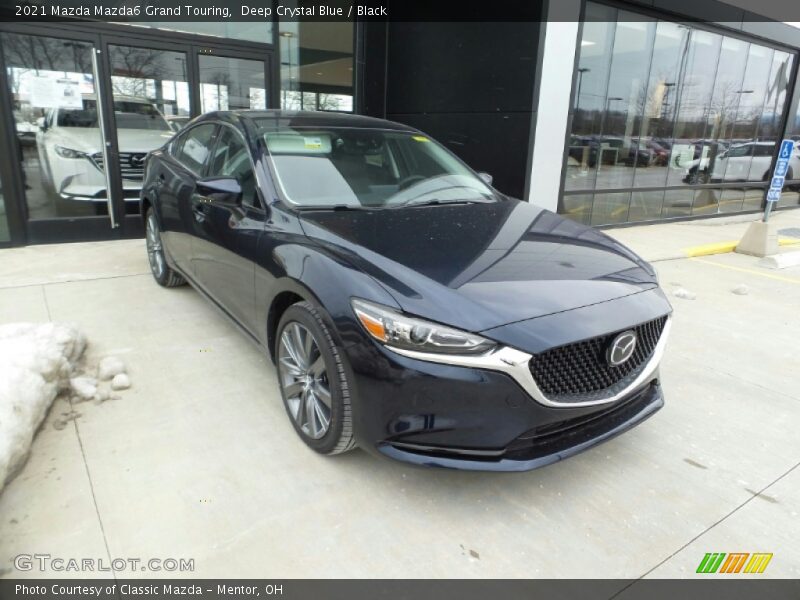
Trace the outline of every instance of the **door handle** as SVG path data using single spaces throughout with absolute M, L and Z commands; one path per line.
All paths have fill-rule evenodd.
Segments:
M 205 208 L 205 204 L 194 203 L 192 207 L 192 211 L 195 218 L 199 222 L 203 222 L 206 217 Z

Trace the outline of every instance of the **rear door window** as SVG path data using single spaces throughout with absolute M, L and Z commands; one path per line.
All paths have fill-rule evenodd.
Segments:
M 189 170 L 196 174 L 201 174 L 208 159 L 210 152 L 216 126 L 215 124 L 203 124 L 192 128 L 182 136 L 174 147 L 176 159 L 184 165 Z

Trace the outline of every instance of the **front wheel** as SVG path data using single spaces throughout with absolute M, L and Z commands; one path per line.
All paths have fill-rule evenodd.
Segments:
M 689 174 L 688 183 L 692 185 L 705 184 L 709 182 L 709 175 L 707 171 L 699 171 L 696 169 Z
M 145 234 L 147 253 L 152 275 L 158 284 L 164 287 L 175 287 L 185 284 L 184 278 L 167 264 L 164 253 L 159 224 L 152 208 L 149 208 L 146 215 L 146 230 Z
M 319 310 L 309 302 L 299 302 L 288 308 L 281 318 L 277 331 L 275 354 L 280 388 L 286 410 L 297 433 L 308 446 L 317 452 L 327 455 L 343 453 L 355 447 L 350 399 L 350 388 L 340 349 L 336 346 Z

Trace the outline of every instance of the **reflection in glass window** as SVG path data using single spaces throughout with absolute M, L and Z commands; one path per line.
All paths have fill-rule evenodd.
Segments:
M 659 22 L 656 27 L 652 57 L 640 132 L 641 140 L 652 154 L 651 168 L 637 169 L 634 175 L 634 186 L 639 187 L 655 187 L 665 185 L 670 153 L 673 141 L 673 131 L 677 102 L 677 81 L 687 47 L 689 31 L 685 26 L 667 22 Z
M 200 55 L 199 60 L 201 113 L 220 110 L 264 110 L 267 105 L 267 91 L 265 87 L 265 67 L 263 61 Z
M 653 20 L 642 15 L 588 2 L 574 83 L 574 103 L 571 134 L 565 159 L 565 191 L 561 209 L 578 220 L 585 220 L 587 201 L 591 200 L 590 223 L 595 224 L 648 220 L 685 215 L 750 210 L 756 201 L 752 188 L 763 194 L 787 104 L 787 89 L 794 58 L 790 53 L 687 25 Z M 789 166 L 793 177 L 800 177 L 800 144 Z M 747 184 L 735 194 L 712 186 L 736 182 Z M 800 112 L 793 132 L 800 141 Z
M 280 25 L 279 46 L 281 86 L 281 108 L 288 110 L 319 110 L 353 112 L 353 53 L 354 34 L 352 22 L 302 22 L 282 21 Z
M 151 21 L 126 23 L 121 24 L 142 27 L 155 28 L 164 31 L 169 31 L 192 34 L 202 35 L 226 39 L 251 41 L 261 43 L 272 44 L 272 22 L 262 20 L 249 22 L 241 21 L 236 22 L 221 20 L 220 21 L 168 22 Z
M 165 117 L 190 115 L 190 104 L 186 57 L 183 53 L 128 46 L 110 45 L 109 52 L 112 70 L 112 89 L 115 100 L 127 97 L 148 102 L 150 106 L 154 106 Z
M 203 124 L 195 127 L 188 131 L 183 137 L 177 141 L 176 148 L 176 158 L 184 165 L 194 173 L 201 173 L 210 151 L 211 140 L 216 126 L 212 124 Z
M 2 185 L 2 181 L 0 178 L 0 242 L 8 242 L 10 239 L 10 231 L 7 218 Z
M 16 137 L 22 159 L 23 185 L 29 218 L 33 220 L 60 217 L 91 216 L 105 210 L 106 181 L 102 173 L 96 167 L 91 156 L 102 148 L 100 130 L 96 123 L 95 93 L 91 44 L 59 38 L 0 33 L 9 89 L 1 92 L 11 98 Z M 86 201 L 87 197 L 98 198 L 98 202 Z

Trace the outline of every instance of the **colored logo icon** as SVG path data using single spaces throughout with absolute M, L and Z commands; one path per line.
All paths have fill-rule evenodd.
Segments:
M 763 573 L 766 569 L 773 556 L 773 553 L 706 553 L 696 570 L 697 573 L 710 574 L 730 574 L 747 573 L 758 574 Z

